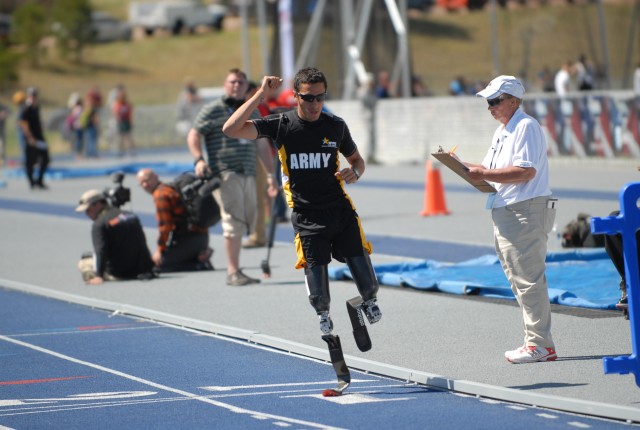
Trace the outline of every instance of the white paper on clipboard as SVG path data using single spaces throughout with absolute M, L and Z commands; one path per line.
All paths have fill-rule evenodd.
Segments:
M 484 193 L 495 193 L 496 189 L 489 183 L 483 180 L 474 180 L 469 177 L 468 174 L 469 169 L 461 162 L 455 158 L 448 152 L 440 150 L 440 151 L 430 154 L 475 188 Z

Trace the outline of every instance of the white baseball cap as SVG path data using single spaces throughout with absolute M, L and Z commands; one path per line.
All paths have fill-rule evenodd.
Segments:
M 488 99 L 492 99 L 497 97 L 502 94 L 509 94 L 521 100 L 525 92 L 524 87 L 520 80 L 519 80 L 513 76 L 502 75 L 493 79 L 485 89 L 477 93 L 476 95 Z

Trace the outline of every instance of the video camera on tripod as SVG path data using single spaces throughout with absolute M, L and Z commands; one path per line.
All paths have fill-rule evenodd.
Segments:
M 104 194 L 107 200 L 110 205 L 118 208 L 131 201 L 131 190 L 123 186 L 123 181 L 125 176 L 124 172 L 114 172 L 111 176 L 112 181 L 117 185 L 113 188 L 107 188 L 104 190 Z

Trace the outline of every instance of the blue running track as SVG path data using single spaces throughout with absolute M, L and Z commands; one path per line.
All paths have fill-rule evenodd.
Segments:
M 120 430 L 147 429 L 330 429 L 498 429 L 502 428 L 587 429 L 627 429 L 629 423 L 586 417 L 457 394 L 352 370 L 353 383 L 343 397 L 323 398 L 320 391 L 335 386 L 335 374 L 331 364 L 238 340 L 165 325 L 38 296 L 0 288 L 0 429 L 116 429 Z

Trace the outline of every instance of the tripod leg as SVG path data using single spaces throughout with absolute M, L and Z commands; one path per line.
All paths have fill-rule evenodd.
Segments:
M 263 277 L 267 278 L 271 277 L 271 271 L 269 262 L 270 258 L 271 249 L 273 246 L 275 234 L 276 226 L 276 218 L 274 214 L 276 206 L 276 199 L 275 197 L 272 205 L 269 223 L 269 227 L 267 241 L 267 254 L 266 259 L 262 261 L 261 267 L 263 272 Z

